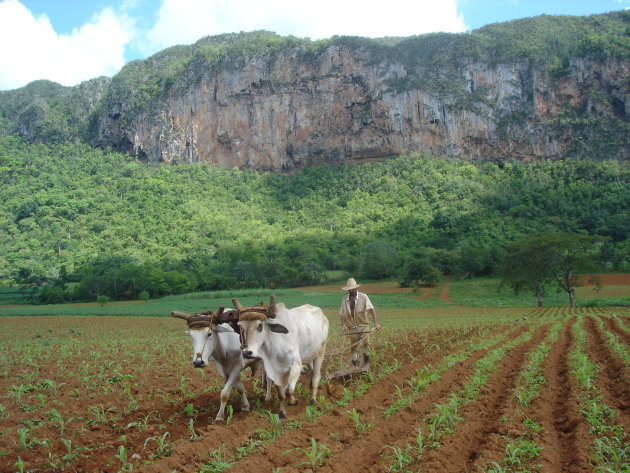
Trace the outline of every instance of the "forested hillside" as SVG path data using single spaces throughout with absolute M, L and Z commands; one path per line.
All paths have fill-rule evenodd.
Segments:
M 506 246 L 520 236 L 538 231 L 562 231 L 610 237 L 601 254 L 601 263 L 608 269 L 627 269 L 630 246 L 630 170 L 627 163 L 615 161 L 476 162 L 411 155 L 369 165 L 332 167 L 315 166 L 288 176 L 214 167 L 204 163 L 171 166 L 144 164 L 126 155 L 94 149 L 82 144 L 32 145 L 11 137 L 0 139 L 0 283 L 46 287 L 51 299 L 74 297 L 91 300 L 102 294 L 114 298 L 135 298 L 145 290 L 152 296 L 196 290 L 248 287 L 297 286 L 325 281 L 327 270 L 341 270 L 366 279 L 399 276 L 409 262 L 428 259 L 445 274 L 490 274 L 497 269 Z

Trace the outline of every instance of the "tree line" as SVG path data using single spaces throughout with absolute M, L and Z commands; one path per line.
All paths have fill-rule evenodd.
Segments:
M 615 161 L 549 160 L 525 163 L 520 161 L 448 159 L 413 154 L 367 165 L 316 166 L 288 175 L 218 168 L 202 163 L 174 166 L 146 164 L 122 154 L 78 144 L 32 145 L 11 136 L 0 139 L 0 285 L 30 287 L 42 302 L 93 300 L 104 295 L 112 299 L 133 299 L 179 293 L 247 287 L 293 287 L 327 282 L 331 272 L 369 279 L 393 278 L 405 285 L 432 283 L 447 275 L 467 276 L 497 275 L 515 243 L 530 235 L 547 232 L 601 237 L 591 258 L 604 271 L 626 271 L 630 252 L 630 192 L 628 163 Z

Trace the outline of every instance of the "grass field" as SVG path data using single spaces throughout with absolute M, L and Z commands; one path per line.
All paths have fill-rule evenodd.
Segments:
M 131 316 L 167 316 L 173 309 L 193 313 L 214 310 L 221 304 L 229 306 L 232 297 L 237 297 L 245 304 L 252 304 L 267 299 L 272 292 L 288 306 L 297 306 L 306 302 L 331 310 L 338 309 L 343 293 L 340 285 L 333 285 L 296 289 L 257 289 L 196 293 L 165 297 L 158 300 L 109 302 L 102 306 L 97 303 L 63 304 L 53 305 L 9 304 L 0 305 L 0 316 L 57 315 L 108 315 Z M 528 293 L 515 294 L 508 288 L 502 287 L 497 279 L 480 278 L 469 280 L 446 282 L 435 288 L 421 288 L 415 292 L 409 288 L 400 288 L 396 282 L 369 283 L 362 285 L 362 290 L 369 294 L 376 307 L 380 309 L 411 309 L 446 308 L 459 306 L 478 307 L 534 307 L 536 303 L 535 297 Z M 581 287 L 577 289 L 578 306 L 594 305 L 593 303 L 630 305 L 630 275 L 612 275 L 611 284 L 607 284 L 604 277 L 604 284 L 599 290 L 592 286 Z M 553 290 L 544 297 L 544 307 L 564 307 L 568 302 L 566 294 Z

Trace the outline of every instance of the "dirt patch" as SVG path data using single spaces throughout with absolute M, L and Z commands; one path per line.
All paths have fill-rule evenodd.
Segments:
M 630 273 L 615 273 L 613 274 L 596 274 L 595 276 L 600 280 L 602 285 L 626 286 L 630 285 Z M 583 275 L 582 277 L 585 286 L 593 286 L 596 284 L 594 282 L 590 281 L 591 277 L 590 275 Z

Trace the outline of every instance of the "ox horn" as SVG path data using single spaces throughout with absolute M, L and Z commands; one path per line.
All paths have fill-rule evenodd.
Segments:
M 172 313 L 171 311 L 171 316 L 176 318 L 180 318 L 185 320 L 188 321 L 192 315 L 190 314 L 185 313 L 177 311 L 173 311 Z
M 240 311 L 241 309 L 242 311 L 243 307 L 239 301 L 235 298 L 232 298 L 232 302 L 235 308 Z
M 222 305 L 220 305 L 216 313 L 212 315 L 214 316 L 214 319 L 218 319 L 223 313 L 225 309 L 225 307 L 222 303 Z
M 270 296 L 270 301 L 268 309 L 269 317 L 270 318 L 275 318 L 277 314 L 276 311 L 276 302 L 275 295 L 273 294 L 271 295 Z

